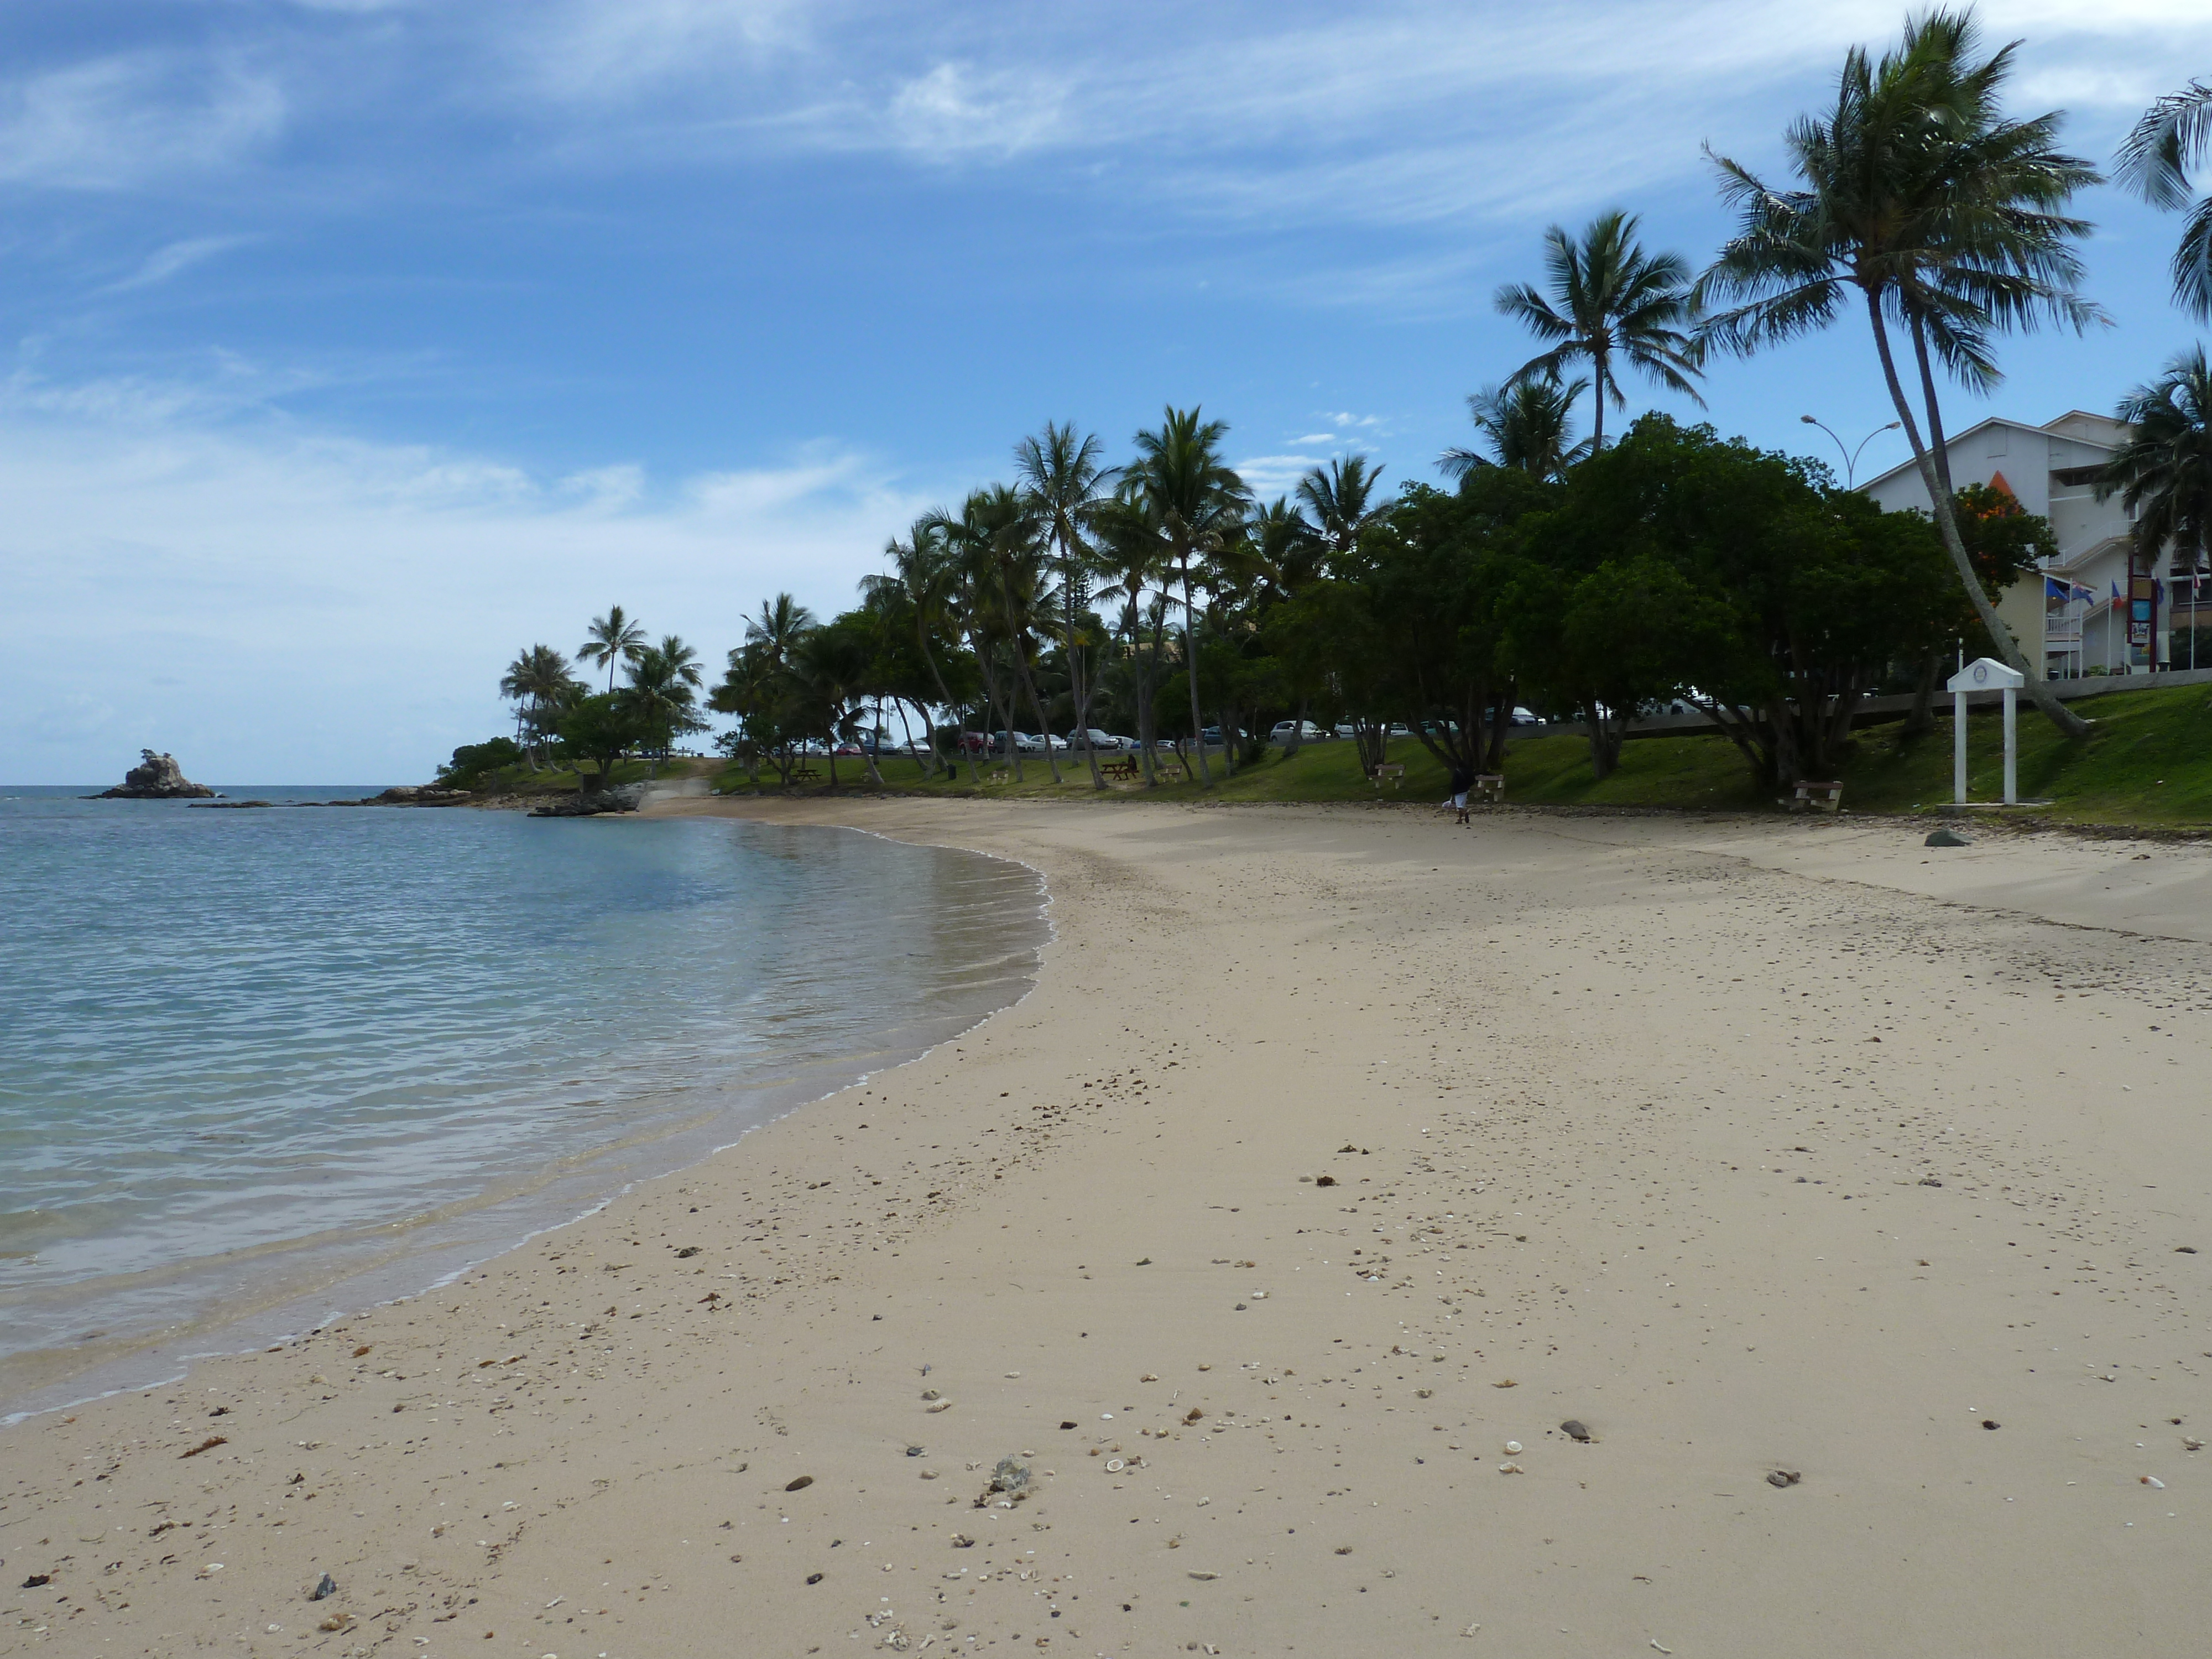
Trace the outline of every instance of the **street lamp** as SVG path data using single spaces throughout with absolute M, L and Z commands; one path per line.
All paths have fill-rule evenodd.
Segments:
M 1840 453 L 1844 453 L 1847 467 L 1846 488 L 1854 488 L 1856 462 L 1866 445 L 1881 434 L 1897 429 L 1903 424 L 1899 421 L 1893 421 L 1870 432 L 1856 448 L 1847 450 L 1842 439 L 1825 423 L 1808 414 L 1801 416 L 1801 422 L 1818 427 L 1837 442 Z

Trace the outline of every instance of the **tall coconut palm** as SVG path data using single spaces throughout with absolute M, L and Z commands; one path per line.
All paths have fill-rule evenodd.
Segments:
M 1383 468 L 1371 465 L 1365 456 L 1355 455 L 1309 468 L 1295 485 L 1296 499 L 1310 517 L 1316 533 L 1328 553 L 1340 558 L 1353 550 L 1363 530 L 1385 514 L 1389 503 L 1376 493 Z
M 1514 373 L 1512 384 L 1535 378 L 1556 382 L 1571 363 L 1588 362 L 1595 391 L 1592 447 L 1602 448 L 1605 404 L 1626 409 L 1617 372 L 1622 363 L 1704 405 L 1692 380 L 1703 372 L 1688 264 L 1678 254 L 1647 252 L 1637 240 L 1638 217 L 1617 210 L 1599 215 L 1577 239 L 1556 224 L 1546 233 L 1544 260 L 1548 293 L 1527 283 L 1505 285 L 1495 295 L 1498 308 L 1555 346 Z
M 614 605 L 605 617 L 594 618 L 589 625 L 586 641 L 577 649 L 578 660 L 608 668 L 608 691 L 613 690 L 615 672 L 620 665 L 635 662 L 648 638 L 642 626 L 627 617 L 622 606 Z
M 2114 170 L 2115 179 L 2163 210 L 2189 209 L 2183 235 L 2172 262 L 2176 301 L 2199 320 L 2212 320 L 2212 191 L 2191 205 L 2188 168 L 2200 161 L 2212 163 L 2212 82 L 2195 79 L 2183 91 L 2163 97 L 2152 106 L 2124 142 Z
M 1068 668 L 1079 738 L 1097 790 L 1107 787 L 1089 738 L 1091 699 L 1094 690 L 1093 663 L 1083 631 L 1089 611 L 1091 572 L 1088 535 L 1097 512 L 1110 491 L 1113 471 L 1102 464 L 1103 445 L 1095 434 L 1078 434 L 1072 423 L 1059 425 L 1048 422 L 1042 434 L 1024 439 L 1016 449 L 1017 477 L 1042 533 L 1057 581 L 1059 629 Z
M 1778 191 L 1734 161 L 1715 155 L 1724 198 L 1738 215 L 1737 229 L 1699 283 L 1703 297 L 1738 302 L 1708 319 L 1708 338 L 1742 354 L 1823 328 L 1852 302 L 1864 306 L 1887 387 L 1907 436 L 1959 582 L 1984 627 L 2047 718 L 2072 737 L 2086 734 L 2089 725 L 2057 702 L 2039 665 L 2028 665 L 1976 575 L 1958 526 L 1936 383 L 1937 364 L 1978 391 L 2000 380 L 1991 341 L 1998 331 L 2051 323 L 2082 330 L 2102 314 L 2077 292 L 2081 267 L 2073 246 L 2089 227 L 2062 212 L 2075 191 L 2097 181 L 2094 168 L 2056 147 L 2061 113 L 2011 121 L 1999 106 L 2017 42 L 1981 59 L 1972 13 L 1934 11 L 1908 21 L 1900 46 L 1874 62 L 1862 48 L 1847 55 L 1832 110 L 1793 123 L 1784 141 L 1802 188 Z M 1893 349 L 1892 328 L 1901 329 L 1912 349 L 1918 398 L 1908 398 Z
M 1438 465 L 1446 476 L 1460 480 L 1486 465 L 1519 468 L 1543 479 L 1558 478 L 1592 452 L 1590 440 L 1571 442 L 1573 404 L 1589 383 L 1579 379 L 1565 383 L 1534 377 L 1502 386 L 1492 386 L 1468 398 L 1472 421 L 1489 447 L 1489 453 L 1456 447 L 1445 451 Z
M 817 628 L 817 619 L 808 608 L 799 604 L 786 592 L 763 602 L 759 616 L 747 619 L 744 633 L 745 643 L 760 647 L 773 665 L 779 668 L 789 666 L 800 640 Z
M 1193 561 L 1223 550 L 1242 524 L 1250 493 L 1221 454 L 1221 443 L 1228 430 L 1225 422 L 1203 420 L 1199 407 L 1182 411 L 1169 405 L 1158 430 L 1138 432 L 1134 441 L 1139 457 L 1127 474 L 1179 576 L 1184 626 L 1183 656 L 1202 785 L 1210 789 L 1212 781 L 1203 736 L 1196 641 L 1197 611 L 1194 599 Z
M 2212 368 L 2201 345 L 2174 357 L 2156 382 L 2133 389 L 2120 403 L 2116 414 L 2130 427 L 2130 437 L 2109 463 L 2095 489 L 2100 501 L 2119 493 L 2133 521 L 2133 537 L 2146 562 L 2170 544 L 2173 550 L 2172 569 L 2195 574 L 2203 568 L 2212 550 Z

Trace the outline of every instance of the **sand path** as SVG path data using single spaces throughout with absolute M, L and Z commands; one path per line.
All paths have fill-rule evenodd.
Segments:
M 751 810 L 1018 856 L 1046 872 L 1058 932 L 1033 994 L 948 1048 L 803 1111 L 427 1297 L 0 1437 L 0 1601 L 14 1651 L 543 1655 L 907 1653 L 1996 1656 L 2196 1652 L 2208 1604 L 2203 1568 L 2212 1418 L 2212 1091 L 2206 1087 L 2212 860 L 2198 852 L 2028 837 L 1934 857 L 1899 828 L 1498 816 L 1465 831 L 1417 809 L 1205 809 L 860 802 Z M 1010 1453 L 1034 1471 L 1020 1502 L 976 1501 Z

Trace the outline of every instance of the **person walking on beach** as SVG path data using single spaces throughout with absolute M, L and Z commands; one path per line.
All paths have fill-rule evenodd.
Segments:
M 1474 783 L 1474 776 L 1463 765 L 1453 768 L 1449 780 L 1450 797 L 1449 804 L 1456 810 L 1455 824 L 1463 825 L 1469 823 L 1468 795 Z

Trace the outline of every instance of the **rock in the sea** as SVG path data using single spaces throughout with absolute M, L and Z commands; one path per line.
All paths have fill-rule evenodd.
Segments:
M 145 749 L 142 750 L 142 763 L 127 770 L 124 785 L 104 791 L 94 799 L 214 799 L 216 791 L 186 780 L 173 756 Z
M 473 799 L 470 791 L 433 786 L 403 786 L 386 789 L 373 799 L 374 804 L 403 805 L 443 806 L 464 804 Z
M 635 811 L 644 793 L 643 784 L 629 784 L 597 791 L 586 791 L 533 809 L 530 817 L 560 817 L 590 816 Z

